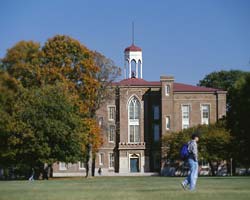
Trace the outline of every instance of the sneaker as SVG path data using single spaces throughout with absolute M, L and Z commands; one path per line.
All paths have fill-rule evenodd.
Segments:
M 181 185 L 184 190 L 186 190 L 186 184 L 183 182 L 181 182 Z

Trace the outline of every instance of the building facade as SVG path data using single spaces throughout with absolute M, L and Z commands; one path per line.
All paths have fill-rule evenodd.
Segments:
M 162 136 L 174 132 L 200 124 L 207 124 L 214 123 L 226 114 L 226 92 L 217 89 L 194 86 L 175 82 L 173 76 L 161 76 L 159 81 L 147 81 L 143 79 L 142 56 L 142 49 L 134 45 L 132 45 L 124 50 L 125 63 L 124 72 L 124 79 L 113 84 L 110 89 L 111 96 L 102 106 L 97 112 L 99 126 L 102 130 L 103 144 L 96 156 L 95 165 L 96 172 L 101 171 L 102 175 L 128 175 L 161 172 L 163 160 L 161 141 Z M 85 171 L 83 163 L 72 164 L 70 166 L 63 163 L 58 163 L 54 165 L 54 176 L 77 175 L 84 175 Z

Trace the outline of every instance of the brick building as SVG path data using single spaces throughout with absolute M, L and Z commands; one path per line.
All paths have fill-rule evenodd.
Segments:
M 97 153 L 95 163 L 96 173 L 100 167 L 103 175 L 125 174 L 142 174 L 147 173 L 160 172 L 162 164 L 160 139 L 165 134 L 171 134 L 171 132 L 180 130 L 200 124 L 208 124 L 213 123 L 226 114 L 226 92 L 217 89 L 194 86 L 175 82 L 173 76 L 161 76 L 159 81 L 147 81 L 143 79 L 142 53 L 142 49 L 134 45 L 132 45 L 124 50 L 125 60 L 124 74 L 125 78 L 119 82 L 114 83 L 110 89 L 112 96 L 102 106 L 97 113 L 99 124 L 102 128 L 104 143 Z M 64 163 L 54 164 L 54 176 L 73 175 L 82 175 L 86 172 L 82 163 L 67 165 Z

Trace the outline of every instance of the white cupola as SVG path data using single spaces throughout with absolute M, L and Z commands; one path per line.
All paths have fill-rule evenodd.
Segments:
M 142 50 L 141 48 L 136 46 L 133 43 L 132 45 L 126 48 L 125 48 L 124 52 L 125 60 L 125 64 L 124 71 L 125 79 L 128 78 L 141 78 L 142 80 Z

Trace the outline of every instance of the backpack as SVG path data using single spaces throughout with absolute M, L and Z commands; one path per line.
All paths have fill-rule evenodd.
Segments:
M 183 160 L 187 159 L 189 155 L 188 144 L 186 143 L 182 145 L 180 152 L 180 156 L 182 160 Z

